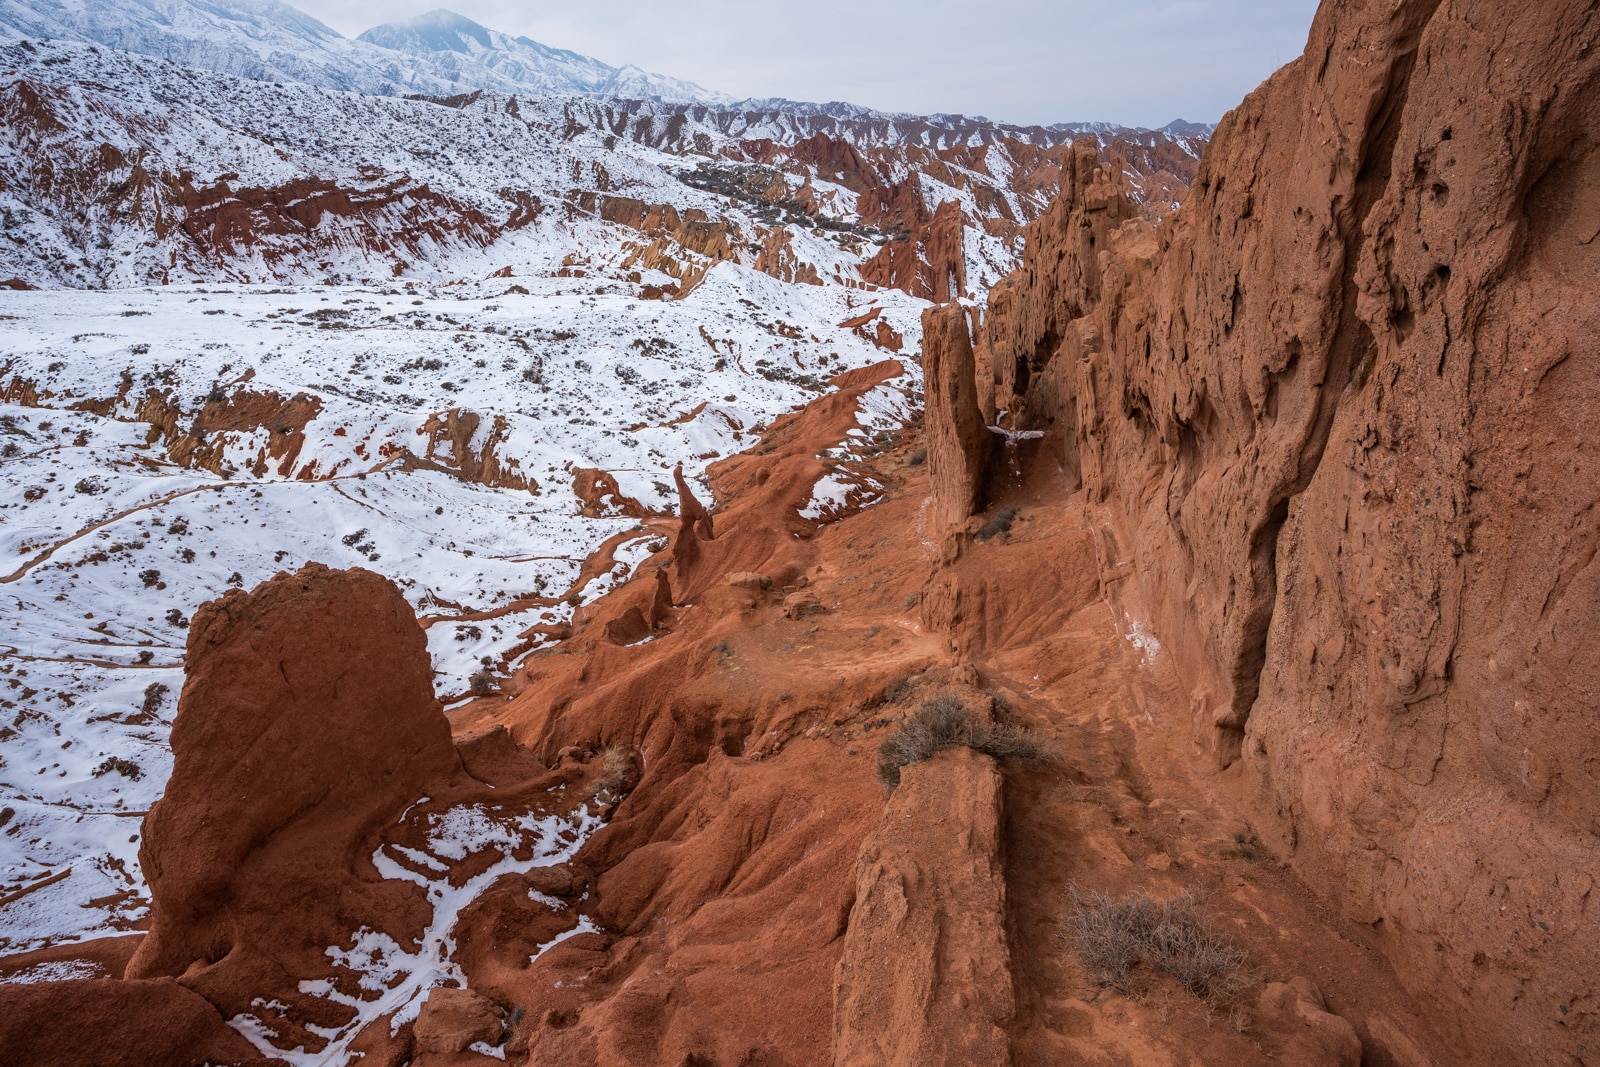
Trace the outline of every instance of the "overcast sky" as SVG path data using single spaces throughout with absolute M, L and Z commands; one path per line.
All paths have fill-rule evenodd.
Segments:
M 1022 123 L 1099 120 L 1154 127 L 1172 120 L 1214 121 L 1277 68 L 1302 52 L 1317 0 L 815 0 L 804 4 L 726 0 L 565 0 L 561 3 L 488 0 L 289 0 L 346 35 L 443 6 L 499 30 L 591 55 L 615 66 L 630 63 L 741 97 L 781 96 L 814 102 L 840 99 L 880 109 L 921 113 L 956 112 Z

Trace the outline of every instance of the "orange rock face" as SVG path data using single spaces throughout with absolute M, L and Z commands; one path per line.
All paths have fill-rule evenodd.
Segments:
M 856 897 L 835 978 L 833 1063 L 838 1067 L 913 1067 L 920 1064 L 1011 1064 L 1010 1042 L 1005 1029 L 1015 1010 L 1005 918 L 1006 907 L 1002 852 L 1002 780 L 992 759 L 967 749 L 945 749 L 929 761 L 907 768 L 884 812 L 880 830 L 864 844 L 856 873 Z
M 925 391 L 927 410 L 928 459 L 937 519 L 944 529 L 960 525 L 981 506 L 994 436 L 984 422 L 977 400 L 974 356 L 968 333 L 968 318 L 961 306 L 952 304 L 926 311 L 923 316 Z
M 1503 1061 L 1569 1062 L 1597 1046 L 1593 947 L 1600 937 L 1588 889 L 1598 878 L 1600 726 L 1579 716 L 1600 676 L 1600 573 L 1594 562 L 1600 375 L 1578 356 L 1595 330 L 1596 201 L 1593 11 L 1573 3 L 1323 5 L 1305 57 L 1283 68 L 1218 127 L 1185 208 L 1156 229 L 1140 217 L 1088 144 L 1074 147 L 1060 200 L 1030 231 L 1024 269 L 994 292 L 988 326 L 999 405 L 1018 412 L 1016 428 L 1048 431 L 1068 486 L 1083 485 L 1107 574 L 1119 574 L 1120 601 L 1170 650 L 1189 695 L 1195 741 L 1238 788 L 1237 805 L 1272 828 L 1273 844 L 1332 903 L 1382 931 L 1383 946 L 1411 987 L 1457 997 L 1454 1037 Z
M 150 931 L 128 967 L 128 977 L 184 976 L 218 1002 L 229 1003 L 282 968 L 293 974 L 299 952 L 313 960 L 376 914 L 411 915 L 421 903 L 410 885 L 362 878 L 357 871 L 373 848 L 375 831 L 419 798 L 449 788 L 465 776 L 433 692 L 426 640 L 404 598 L 390 582 L 364 570 L 335 572 L 313 563 L 293 575 L 282 574 L 248 594 L 236 590 L 196 611 L 189 633 L 186 680 L 172 734 L 174 769 L 164 796 L 146 819 L 140 859 L 154 899 Z
M 943 302 L 954 300 L 966 295 L 966 261 L 963 249 L 964 222 L 959 203 L 946 200 L 928 219 L 924 210 L 913 214 L 918 220 L 908 241 L 890 243 L 861 268 L 862 277 L 869 282 L 889 288 L 898 288 L 920 298 Z
M 54 1067 L 148 1067 L 153 1064 L 193 1067 L 209 1064 L 256 1065 L 283 1064 L 282 1060 L 262 1058 L 237 1031 L 231 1029 L 208 1001 L 169 978 L 142 981 L 84 980 L 43 984 L 0 984 L 0 1061 L 12 1065 L 50 1065 Z

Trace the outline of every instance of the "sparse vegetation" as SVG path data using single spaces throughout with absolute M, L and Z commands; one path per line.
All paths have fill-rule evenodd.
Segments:
M 914 694 L 921 676 L 913 675 L 908 675 L 889 684 L 884 690 L 884 702 L 898 704 L 907 700 Z
M 1221 851 L 1223 857 L 1244 860 L 1250 862 L 1256 862 L 1262 858 L 1262 846 L 1260 841 L 1253 833 L 1237 832 L 1232 835 L 1231 840 Z
M 1244 952 L 1214 932 L 1198 910 L 1198 898 L 1188 893 L 1162 903 L 1140 893 L 1120 898 L 1074 888 L 1075 910 L 1065 925 L 1081 959 L 1100 983 L 1127 992 L 1135 968 L 1140 965 L 1171 975 L 1194 995 L 1211 1000 L 1223 999 L 1243 983 Z
M 1005 507 L 989 520 L 976 536 L 979 541 L 987 541 L 999 536 L 1007 535 L 1018 513 L 1019 509 L 1015 507 Z
M 144 690 L 141 713 L 146 716 L 154 716 L 160 709 L 166 694 L 170 691 L 168 686 L 162 683 L 153 683 Z
M 93 772 L 94 777 L 101 777 L 113 771 L 132 781 L 138 781 L 142 776 L 142 770 L 136 763 L 119 757 L 111 757 L 104 760 Z
M 899 784 L 903 767 L 928 759 L 938 749 L 953 746 L 965 746 L 997 758 L 1044 759 L 1049 755 L 1046 746 L 1031 732 L 1010 724 L 977 722 L 955 694 L 943 694 L 925 699 L 912 715 L 881 743 L 877 759 L 877 777 L 892 789 Z

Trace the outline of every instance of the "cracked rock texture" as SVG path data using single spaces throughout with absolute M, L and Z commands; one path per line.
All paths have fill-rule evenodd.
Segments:
M 1090 140 L 1073 147 L 1059 200 L 1030 229 L 1024 267 L 995 290 L 986 323 L 998 408 L 1014 411 L 1015 429 L 1048 429 L 1057 477 L 1084 488 L 1109 592 L 1160 637 L 1190 692 L 1194 743 L 1306 881 L 1347 914 L 1375 927 L 1404 982 L 1456 1001 L 1453 1039 L 1499 1061 L 1576 1063 L 1600 1050 L 1594 959 L 1600 924 L 1591 894 L 1600 872 L 1600 722 L 1594 715 L 1600 667 L 1599 377 L 1592 351 L 1600 320 L 1592 279 L 1600 262 L 1600 10 L 1579 1 L 1366 0 L 1321 6 L 1305 53 L 1249 96 L 1218 128 L 1184 208 L 1156 228 L 1140 217 Z

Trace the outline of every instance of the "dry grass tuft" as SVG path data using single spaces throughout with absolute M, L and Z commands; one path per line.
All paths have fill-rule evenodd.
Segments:
M 880 745 L 877 760 L 877 777 L 892 789 L 899 784 L 902 767 L 928 759 L 938 749 L 951 746 L 965 746 L 995 757 L 1040 760 L 1049 758 L 1048 748 L 1032 733 L 1014 725 L 976 723 L 960 699 L 952 693 L 929 697 Z
M 1018 508 L 1011 506 L 1002 509 L 983 526 L 976 536 L 979 541 L 988 541 L 996 537 L 1008 535 L 1011 528 L 1019 512 Z
M 1161 903 L 1141 893 L 1117 899 L 1101 893 L 1074 888 L 1075 909 L 1066 926 L 1080 956 L 1101 983 L 1126 992 L 1132 970 L 1140 964 L 1173 976 L 1194 995 L 1213 1001 L 1226 998 L 1243 984 L 1244 952 L 1213 932 L 1197 909 L 1198 899 L 1189 893 Z

